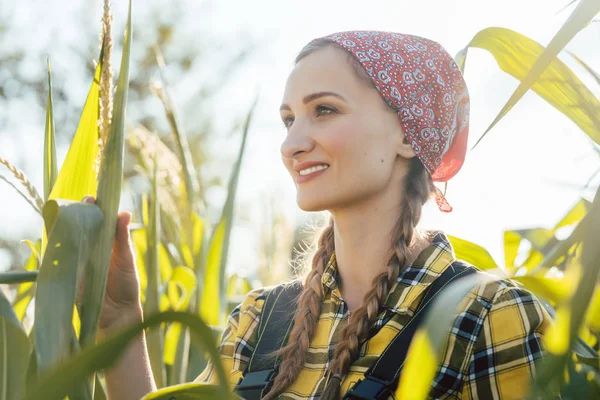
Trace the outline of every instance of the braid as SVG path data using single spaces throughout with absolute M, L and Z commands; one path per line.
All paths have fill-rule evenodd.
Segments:
M 274 354 L 281 357 L 281 364 L 271 389 L 263 399 L 267 400 L 273 398 L 291 384 L 302 369 L 311 340 L 314 335 L 319 318 L 323 294 L 321 279 L 325 268 L 334 249 L 334 230 L 333 218 L 331 218 L 328 225 L 319 236 L 317 250 L 312 260 L 312 268 L 306 277 L 304 283 L 304 288 L 299 298 L 298 306 L 294 318 L 294 324 L 289 336 L 287 344 Z
M 412 162 L 406 178 L 404 202 L 404 210 L 400 219 L 394 227 L 393 238 L 393 252 L 388 262 L 386 270 L 374 278 L 372 288 L 365 296 L 362 306 L 351 315 L 347 324 L 340 333 L 340 341 L 336 347 L 329 371 L 331 377 L 321 396 L 321 400 L 337 400 L 340 396 L 340 386 L 342 378 L 347 372 L 352 362 L 357 358 L 360 348 L 360 341 L 366 339 L 370 327 L 376 318 L 388 295 L 391 287 L 398 277 L 400 272 L 406 265 L 408 251 L 412 243 L 416 227 L 421 217 L 422 206 L 428 199 L 433 187 L 433 182 L 420 161 L 415 157 Z

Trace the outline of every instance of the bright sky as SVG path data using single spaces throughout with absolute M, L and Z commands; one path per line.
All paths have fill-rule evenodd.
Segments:
M 226 127 L 234 116 L 244 115 L 259 88 L 261 95 L 256 117 L 251 129 L 238 192 L 238 204 L 251 210 L 251 220 L 235 227 L 230 248 L 229 268 L 251 275 L 258 262 L 257 234 L 260 228 L 260 213 L 266 197 L 274 195 L 291 222 L 306 216 L 296 206 L 294 185 L 281 163 L 279 147 L 285 135 L 278 111 L 285 82 L 296 53 L 311 39 L 338 31 L 372 29 L 416 34 L 438 41 L 454 56 L 479 30 L 492 26 L 510 28 L 546 45 L 573 9 L 555 15 L 570 0 L 516 0 L 494 1 L 466 0 L 374 1 L 368 2 L 307 0 L 295 2 L 269 0 L 243 1 L 215 3 L 211 29 L 224 35 L 246 30 L 260 38 L 264 48 L 252 55 L 249 65 L 240 69 L 215 103 L 213 109 L 218 123 Z M 442 214 L 432 205 L 425 210 L 424 226 L 477 242 L 487 248 L 499 263 L 503 262 L 502 237 L 504 229 L 553 226 L 583 194 L 590 200 L 593 192 L 579 190 L 600 164 L 589 139 L 571 122 L 534 94 L 527 94 L 468 157 L 462 171 L 449 182 L 447 197 L 455 211 L 449 214 Z M 495 117 L 519 83 L 501 71 L 489 53 L 478 49 L 470 49 L 466 65 L 466 78 L 471 98 L 470 148 Z M 600 72 L 600 54 L 597 50 L 600 37 L 600 24 L 593 24 L 574 38 L 567 48 Z M 39 222 L 4 183 L 0 183 L 1 203 L 0 221 L 13 224 Z M 122 39 L 122 23 L 126 14 L 124 2 L 115 2 L 115 39 Z M 192 30 L 195 25 L 190 23 L 203 8 L 188 0 L 186 18 L 180 25 Z M 562 57 L 598 95 L 600 88 L 564 53 Z M 211 144 L 216 148 L 234 155 L 238 147 L 237 141 L 222 139 Z M 185 98 L 189 81 L 172 88 L 173 98 Z M 133 25 L 143 23 L 144 4 L 137 0 L 133 7 L 138 13 Z M 32 178 L 38 188 L 42 188 L 41 175 Z M 0 138 L 8 132 L 0 130 Z

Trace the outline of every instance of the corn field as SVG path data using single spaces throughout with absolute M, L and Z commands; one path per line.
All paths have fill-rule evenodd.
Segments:
M 131 44 L 135 37 L 130 0 L 121 60 L 114 87 L 111 60 L 113 44 L 110 9 L 105 1 L 101 47 L 81 117 L 64 161 L 59 165 L 56 154 L 51 70 L 48 62 L 48 89 L 43 160 L 43 188 L 39 193 L 19 168 L 0 153 L 0 161 L 20 187 L 5 179 L 44 220 L 38 236 L 27 241 L 31 254 L 21 270 L 0 273 L 0 400 L 25 399 L 107 399 L 102 370 L 113 364 L 137 333 L 145 329 L 151 365 L 158 392 L 149 394 L 143 399 L 168 399 L 172 396 L 188 399 L 233 399 L 217 348 L 227 314 L 253 286 L 248 280 L 225 273 L 241 166 L 254 108 L 249 111 L 241 130 L 238 153 L 227 186 L 227 195 L 219 217 L 209 215 L 199 199 L 202 194 L 188 139 L 182 128 L 164 77 L 152 89 L 163 104 L 175 146 L 172 150 L 157 135 L 142 127 L 128 129 L 127 113 Z M 598 283 L 600 268 L 600 187 L 594 199 L 573 199 L 573 207 L 552 218 L 554 226 L 504 231 L 504 261 L 500 266 L 485 248 L 455 236 L 449 236 L 458 257 L 499 278 L 509 278 L 535 294 L 555 321 L 544 342 L 548 354 L 539 363 L 531 391 L 532 397 L 574 399 L 600 398 L 600 287 Z M 521 83 L 480 139 L 484 138 L 530 89 L 570 120 L 588 137 L 600 155 L 600 101 L 557 56 L 570 40 L 600 11 L 598 0 L 581 0 L 568 20 L 546 47 L 512 30 L 496 27 L 482 29 L 454 58 L 465 73 L 468 48 L 486 49 L 495 59 L 500 69 Z M 129 155 L 152 188 L 139 199 L 131 232 L 140 280 L 144 322 L 97 341 L 98 322 L 107 284 L 107 276 L 122 191 L 124 158 Z M 425 399 L 457 304 L 481 278 L 471 276 L 455 283 L 439 297 L 413 341 L 396 393 L 399 399 Z M 209 356 L 214 363 L 221 385 L 192 383 L 206 365 Z M 600 74 L 572 55 L 599 85 Z M 95 205 L 80 201 L 89 194 L 96 198 Z M 155 57 L 161 70 L 165 63 L 158 49 Z M 34 318 L 25 316 L 30 304 L 34 304 Z M 557 232 L 569 233 L 560 240 Z

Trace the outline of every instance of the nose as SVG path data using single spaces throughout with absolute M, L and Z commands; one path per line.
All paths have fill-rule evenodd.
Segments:
M 315 146 L 315 142 L 308 133 L 306 129 L 302 129 L 300 125 L 296 123 L 290 129 L 286 137 L 281 146 L 281 151 L 282 157 L 290 159 L 304 152 L 310 152 Z

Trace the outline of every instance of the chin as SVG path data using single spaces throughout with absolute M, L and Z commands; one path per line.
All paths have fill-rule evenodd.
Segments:
M 329 209 L 331 205 L 330 202 L 324 201 L 323 197 L 317 196 L 312 196 L 309 198 L 298 195 L 297 198 L 297 203 L 300 209 L 306 212 L 318 212 L 323 211 Z

